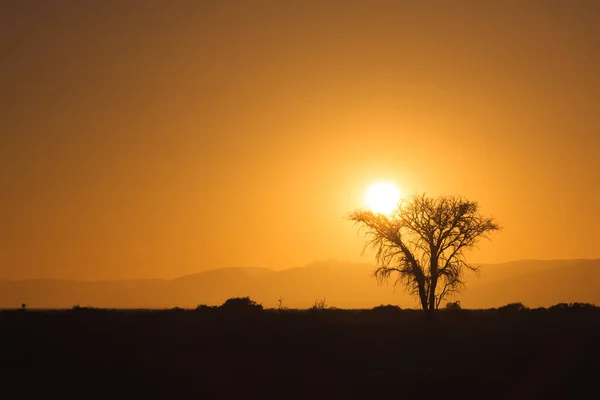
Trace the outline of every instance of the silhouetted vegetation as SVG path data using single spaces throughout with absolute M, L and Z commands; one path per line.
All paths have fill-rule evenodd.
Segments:
M 349 219 L 365 228 L 368 239 L 365 248 L 372 247 L 376 249 L 376 259 L 379 265 L 373 275 L 381 282 L 387 281 L 392 275 L 397 277 L 395 284 L 404 286 L 410 294 L 418 298 L 423 310 L 432 311 L 436 310 L 445 298 L 460 291 L 464 287 L 463 274 L 464 269 L 476 271 L 478 267 L 466 262 L 465 251 L 474 247 L 481 238 L 488 238 L 489 233 L 499 230 L 500 226 L 492 219 L 480 215 L 478 203 L 454 196 L 442 196 L 434 199 L 420 194 L 400 203 L 392 215 L 388 216 L 370 211 L 357 210 L 351 213 Z
M 279 297 L 278 302 L 278 311 L 287 311 L 290 309 L 284 304 L 284 300 L 283 297 Z
M 212 306 L 204 304 L 201 304 L 197 306 L 196 310 L 202 311 L 200 310 L 207 310 L 216 309 L 219 307 L 217 306 Z
M 457 302 L 448 302 L 446 305 L 446 309 L 451 310 L 460 310 L 462 309 L 460 303 L 460 301 L 455 301 Z
M 390 316 L 388 317 L 393 317 L 394 315 L 398 315 L 402 310 L 399 306 L 393 305 L 382 305 L 371 308 L 373 309 L 370 311 L 376 315 L 379 315 L 383 317 Z
M 554 311 L 579 310 L 586 310 L 593 309 L 597 308 L 597 306 L 593 304 L 589 303 L 582 303 L 576 302 L 574 303 L 561 303 L 554 305 L 549 308 L 549 310 Z
M 520 302 L 514 302 L 516 303 L 511 303 L 500 307 L 496 310 L 503 312 L 509 312 L 513 311 L 516 312 L 527 311 L 528 309 L 525 305 Z
M 248 315 L 259 312 L 263 312 L 263 306 L 247 297 L 237 297 L 228 299 L 218 308 L 221 310 L 230 313 L 238 315 Z
M 399 306 L 395 305 L 385 305 L 381 304 L 383 305 L 376 306 L 372 308 L 372 311 L 379 312 L 385 311 L 386 312 L 390 311 L 393 312 L 401 311 L 401 309 Z
M 309 308 L 309 311 L 320 311 L 328 309 L 327 303 L 325 298 L 321 299 L 316 299 L 312 307 Z
M 97 308 L 90 306 L 80 306 L 79 304 L 72 306 L 72 311 L 79 312 L 86 312 L 98 310 Z
M 36 398 L 59 392 L 64 398 L 119 398 L 371 398 L 396 396 L 400 387 L 405 397 L 440 398 L 448 395 L 448 388 L 460 383 L 461 398 L 511 399 L 516 398 L 598 398 L 596 361 L 600 354 L 600 309 L 590 304 L 558 304 L 548 309 L 530 309 L 519 303 L 509 304 L 496 310 L 466 310 L 436 313 L 432 318 L 421 310 L 403 310 L 393 305 L 382 305 L 366 310 L 331 309 L 322 299 L 318 301 L 318 311 L 264 309 L 248 297 L 228 299 L 220 307 L 199 305 L 195 310 L 176 308 L 164 310 L 108 310 L 79 307 L 78 311 L 0 311 L 0 369 L 5 393 L 16 387 L 20 398 Z M 18 385 L 23 376 L 35 385 Z

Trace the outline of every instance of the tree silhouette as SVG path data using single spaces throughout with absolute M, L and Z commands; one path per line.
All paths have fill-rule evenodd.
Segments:
M 403 284 L 409 293 L 419 299 L 423 310 L 430 311 L 436 310 L 444 298 L 461 290 L 464 286 L 462 275 L 465 268 L 474 271 L 479 268 L 466 262 L 464 251 L 476 246 L 480 238 L 489 238 L 488 234 L 501 228 L 493 219 L 481 216 L 478 204 L 458 196 L 444 196 L 432 198 L 422 194 L 400 202 L 397 208 L 390 216 L 363 210 L 357 210 L 351 213 L 348 218 L 366 229 L 367 240 L 363 252 L 370 247 L 375 248 L 378 267 L 373 274 L 381 284 L 393 275 L 398 275 L 395 284 Z

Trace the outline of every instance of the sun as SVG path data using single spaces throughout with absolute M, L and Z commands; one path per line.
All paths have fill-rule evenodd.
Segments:
M 370 210 L 375 213 L 379 213 L 389 215 L 396 209 L 401 197 L 400 192 L 394 184 L 385 182 L 382 182 L 371 185 L 366 192 L 365 200 Z

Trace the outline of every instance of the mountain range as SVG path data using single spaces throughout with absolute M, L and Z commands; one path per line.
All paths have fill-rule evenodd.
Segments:
M 369 308 L 382 304 L 392 304 L 407 308 L 417 308 L 419 304 L 400 287 L 394 288 L 393 281 L 380 286 L 372 276 L 375 265 L 337 261 L 322 261 L 302 267 L 278 271 L 254 267 L 238 267 L 215 269 L 170 280 L 133 280 L 92 282 L 48 279 L 0 280 L 0 308 L 16 308 L 25 303 L 31 308 L 69 308 L 75 305 L 114 308 L 169 308 L 174 307 L 193 308 L 200 304 L 219 305 L 231 297 L 249 296 L 266 307 L 277 307 L 281 298 L 282 305 L 292 308 L 309 308 L 316 302 L 324 299 L 327 305 L 342 308 Z M 600 259 L 583 260 L 522 260 L 505 263 L 481 265 L 479 273 L 465 273 L 466 288 L 457 298 L 465 308 L 491 308 L 514 302 L 521 302 L 530 307 L 544 307 L 563 302 L 586 302 L 600 304 Z

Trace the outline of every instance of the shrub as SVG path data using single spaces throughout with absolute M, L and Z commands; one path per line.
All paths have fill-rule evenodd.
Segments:
M 320 311 L 328 309 L 328 308 L 325 297 L 321 300 L 316 300 L 311 308 L 308 309 L 311 311 Z
M 447 302 L 446 307 L 446 309 L 451 310 L 461 310 L 462 308 L 460 304 L 460 301 L 455 301 L 457 302 Z
M 395 305 L 389 305 L 391 304 L 385 305 L 381 304 L 381 305 L 373 307 L 372 310 L 372 311 L 377 312 L 396 312 L 401 311 L 401 308 L 399 306 Z
M 599 308 L 594 304 L 590 303 L 586 303 L 576 302 L 574 303 L 570 303 L 570 308 L 583 309 L 594 309 Z
M 72 309 L 75 312 L 87 312 L 98 311 L 98 309 L 94 307 L 90 306 L 81 306 L 78 304 L 77 304 L 73 306 Z
M 523 303 L 519 302 L 514 302 L 516 303 L 511 303 L 500 307 L 496 310 L 506 312 L 516 312 L 527 311 L 528 309 Z
M 549 308 L 549 310 L 553 311 L 566 310 L 586 310 L 595 309 L 597 308 L 596 304 L 575 302 L 576 303 L 559 303 L 554 305 Z
M 200 311 L 201 310 L 211 310 L 216 309 L 219 307 L 217 306 L 210 306 L 205 304 L 201 304 L 196 307 L 196 310 Z
M 247 297 L 228 298 L 219 308 L 219 309 L 230 312 L 241 313 L 254 312 L 263 310 L 263 306 Z
M 289 309 L 289 307 L 285 306 L 283 301 L 284 301 L 283 297 L 280 297 L 278 300 L 278 311 L 288 311 Z
M 554 311 L 560 310 L 564 310 L 569 308 L 569 304 L 567 303 L 560 303 L 553 305 L 548 309 Z

